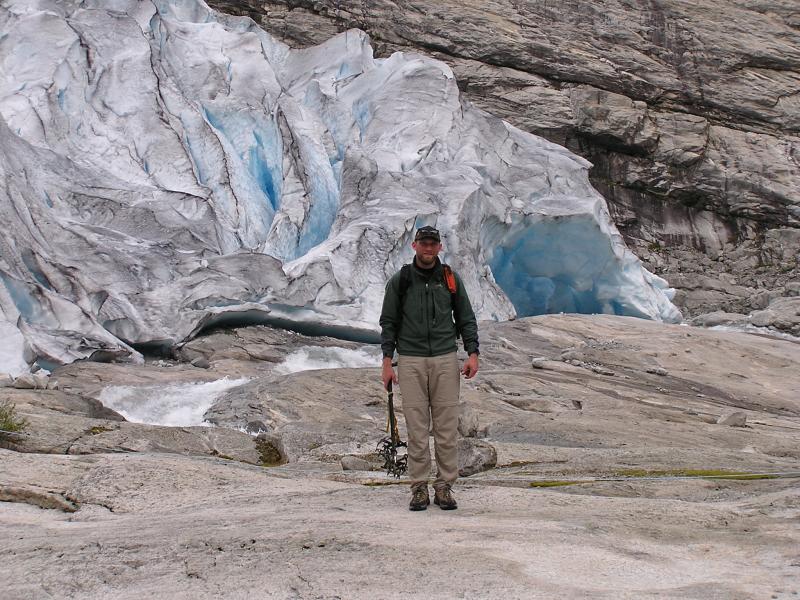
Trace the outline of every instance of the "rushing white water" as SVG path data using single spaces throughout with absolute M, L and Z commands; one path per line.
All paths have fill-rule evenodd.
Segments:
M 143 386 L 109 386 L 102 391 L 99 399 L 105 406 L 122 414 L 128 421 L 148 424 L 170 426 L 186 426 L 207 425 L 203 420 L 203 415 L 223 392 L 248 382 L 249 378 L 228 379 L 227 377 L 213 382 Z
M 719 325 L 708 328 L 715 331 L 720 331 L 740 333 L 747 333 L 761 335 L 774 338 L 787 340 L 800 343 L 800 337 L 774 329 L 767 327 L 760 327 L 750 324 L 745 324 L 741 325 Z
M 339 347 L 305 347 L 292 352 L 275 370 L 280 373 L 289 373 L 310 370 L 322 369 L 345 368 L 376 367 L 380 365 L 381 353 L 380 348 L 361 348 L 356 350 Z

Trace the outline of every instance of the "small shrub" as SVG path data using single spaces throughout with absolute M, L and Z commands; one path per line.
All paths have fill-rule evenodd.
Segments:
M 255 445 L 259 455 L 261 466 L 269 467 L 276 466 L 283 464 L 286 462 L 279 449 L 271 442 L 267 440 L 257 438 L 255 441 Z
M 0 430 L 11 432 L 22 432 L 29 424 L 27 420 L 21 417 L 17 417 L 15 413 L 16 413 L 15 405 L 8 401 L 0 402 Z
M 98 435 L 102 433 L 112 431 L 113 429 L 108 427 L 102 426 L 93 426 L 87 431 L 92 435 Z

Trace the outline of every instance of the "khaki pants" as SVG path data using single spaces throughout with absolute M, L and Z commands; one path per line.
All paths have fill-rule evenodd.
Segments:
M 458 475 L 457 433 L 459 410 L 459 392 L 460 382 L 457 356 L 454 352 L 442 356 L 426 357 L 400 356 L 398 377 L 408 436 L 408 455 L 409 475 L 412 489 L 428 483 L 431 467 L 429 440 L 430 423 L 432 417 L 437 475 L 433 487 L 438 489 L 447 484 L 453 485 Z

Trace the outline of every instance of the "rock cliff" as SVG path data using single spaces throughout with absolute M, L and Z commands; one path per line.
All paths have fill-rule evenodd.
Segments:
M 294 47 L 316 44 L 349 27 L 368 31 L 379 57 L 395 51 L 421 52 L 446 61 L 455 73 L 465 99 L 519 127 L 566 146 L 592 162 L 591 182 L 608 199 L 614 219 L 629 244 L 652 270 L 674 282 L 680 290 L 677 300 L 687 316 L 718 309 L 741 313 L 765 307 L 765 293 L 780 297 L 787 283 L 798 280 L 800 192 L 800 8 L 792 0 L 686 2 L 674 0 L 633 3 L 622 0 L 548 2 L 417 0 L 399 5 L 391 1 L 322 0 L 208 0 L 213 7 L 226 12 L 249 15 L 271 33 Z

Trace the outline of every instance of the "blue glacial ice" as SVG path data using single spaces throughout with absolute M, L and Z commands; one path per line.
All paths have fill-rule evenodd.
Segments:
M 619 261 L 609 238 L 599 227 L 597 221 L 587 216 L 583 218 L 555 219 L 530 219 L 516 227 L 509 228 L 504 224 L 490 222 L 485 225 L 485 236 L 490 237 L 493 230 L 501 230 L 488 246 L 487 259 L 496 281 L 506 293 L 518 314 L 525 315 L 568 313 L 626 315 L 647 318 L 659 307 L 649 302 L 649 295 L 639 292 L 647 287 L 636 261 Z M 657 281 L 651 279 L 650 284 L 658 285 Z
M 552 312 L 612 313 L 668 321 L 681 320 L 666 282 L 646 271 L 624 244 L 601 196 L 588 184 L 588 163 L 561 147 L 521 131 L 463 102 L 449 67 L 422 55 L 398 53 L 376 60 L 365 33 L 349 30 L 318 46 L 295 51 L 272 38 L 249 19 L 218 14 L 199 0 L 117 1 L 8 0 L 0 6 L 0 179 L 0 214 L 6 236 L 0 241 L 0 325 L 12 342 L 0 356 L 0 372 L 35 362 L 51 365 L 83 358 L 140 360 L 139 350 L 178 343 L 215 324 L 263 322 L 354 339 L 374 340 L 385 280 L 411 256 L 410 242 L 415 225 L 434 224 L 444 232 L 445 258 L 460 272 L 480 318 L 493 319 Z

